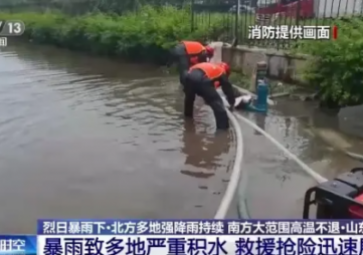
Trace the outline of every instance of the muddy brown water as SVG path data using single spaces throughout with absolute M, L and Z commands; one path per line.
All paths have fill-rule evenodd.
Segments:
M 0 164 L 1 168 L 0 189 L 0 231 L 10 233 L 33 233 L 37 218 L 211 218 L 216 211 L 228 181 L 234 158 L 235 144 L 233 132 L 214 134 L 215 125 L 211 110 L 200 101 L 196 103 L 195 122 L 185 121 L 182 116 L 182 97 L 176 78 L 164 74 L 160 69 L 150 66 L 127 64 L 116 61 L 43 46 L 27 44 L 15 44 L 0 51 Z M 245 145 L 244 162 L 242 166 L 243 179 L 228 218 L 236 217 L 235 209 L 245 202 L 251 218 L 301 218 L 302 200 L 306 189 L 316 184 L 297 164 L 290 160 L 263 136 L 241 122 Z M 345 156 L 316 135 L 316 131 L 334 127 L 334 120 L 318 113 L 313 108 L 296 101 L 283 100 L 271 109 L 267 117 L 251 113 L 242 113 L 253 120 L 314 169 L 328 178 L 362 164 Z M 353 147 L 362 148 L 357 140 L 352 139 Z
M 0 172 L 0 231 L 6 233 L 33 233 L 37 218 L 213 218 L 227 183 L 230 171 L 233 164 L 235 146 L 232 132 L 214 135 L 214 119 L 209 109 L 200 103 L 196 112 L 195 125 L 182 117 L 183 98 L 176 78 L 166 75 L 158 68 L 120 62 L 48 47 L 14 43 L 12 47 L 0 50 Z

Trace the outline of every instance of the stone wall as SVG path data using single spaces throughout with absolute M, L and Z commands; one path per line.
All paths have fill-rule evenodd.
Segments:
M 288 83 L 303 84 L 304 82 L 302 78 L 302 69 L 308 57 L 303 55 L 295 56 L 290 55 L 285 52 L 271 49 L 251 48 L 243 46 L 232 47 L 229 45 L 223 45 L 222 50 L 222 60 L 231 64 L 232 69 L 243 73 L 248 76 L 254 75 L 256 64 L 261 61 L 264 61 L 268 63 L 268 76 Z

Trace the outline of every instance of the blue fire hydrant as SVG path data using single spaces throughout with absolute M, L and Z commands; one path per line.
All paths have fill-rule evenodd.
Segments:
M 253 101 L 247 106 L 247 110 L 263 113 L 267 113 L 268 109 L 268 103 L 269 87 L 267 83 L 264 79 L 260 79 L 262 80 L 258 80 L 257 84 L 256 91 L 257 98 Z

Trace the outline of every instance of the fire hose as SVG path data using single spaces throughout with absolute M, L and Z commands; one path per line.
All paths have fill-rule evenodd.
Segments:
M 244 195 L 245 191 L 248 177 L 246 176 L 242 176 L 242 171 L 241 169 L 243 161 L 243 152 L 244 148 L 243 139 L 241 128 L 238 120 L 242 121 L 248 125 L 262 134 L 288 157 L 295 162 L 309 175 L 316 181 L 319 183 L 327 182 L 327 179 L 322 176 L 315 171 L 306 164 L 274 138 L 269 134 L 250 120 L 240 114 L 227 111 L 228 115 L 236 133 L 237 145 L 236 155 L 233 168 L 227 188 L 215 216 L 215 219 L 224 219 L 226 216 L 231 205 L 236 192 L 239 187 L 240 193 Z M 250 217 L 248 212 L 246 202 L 244 198 L 240 203 L 240 211 L 239 213 L 242 218 L 248 218 Z
M 215 216 L 216 219 L 224 219 L 226 216 L 231 205 L 237 189 L 239 189 L 240 193 L 244 195 L 247 184 L 248 177 L 242 175 L 243 152 L 244 148 L 242 132 L 238 120 L 242 121 L 265 136 L 266 138 L 282 151 L 291 159 L 297 163 L 302 169 L 316 181 L 320 183 L 327 181 L 327 179 L 320 175 L 306 164 L 270 135 L 250 120 L 238 113 L 232 113 L 227 110 L 228 115 L 235 131 L 237 142 L 237 147 L 235 160 L 233 168 L 227 188 Z M 215 55 L 211 61 L 212 62 L 220 62 L 222 58 L 222 53 L 221 51 L 223 43 L 214 42 L 209 45 L 216 49 Z M 245 218 L 249 218 L 249 216 L 245 199 L 240 202 L 240 215 Z M 246 92 L 239 89 L 242 94 Z M 227 105 L 225 99 L 224 101 L 225 105 Z M 244 171 L 246 174 L 248 171 Z

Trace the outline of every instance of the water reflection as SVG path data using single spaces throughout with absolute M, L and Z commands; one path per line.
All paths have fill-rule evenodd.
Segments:
M 123 63 L 43 46 L 29 45 L 16 45 L 1 50 L 0 55 L 0 158 L 0 166 L 3 176 L 0 180 L 0 204 L 7 204 L 0 209 L 0 228 L 1 232 L 24 233 L 33 233 L 35 220 L 39 218 L 189 218 L 211 217 L 221 198 L 213 192 L 223 193 L 225 186 L 222 180 L 233 157 L 233 151 L 226 150 L 208 159 L 214 163 L 199 166 L 198 172 L 209 166 L 215 177 L 202 180 L 181 174 L 180 169 L 195 170 L 185 163 L 185 157 L 189 156 L 190 150 L 182 151 L 186 145 L 183 136 L 187 133 L 195 133 L 183 127 L 182 108 L 182 97 L 179 92 L 175 77 L 168 77 L 155 67 Z M 193 155 L 196 163 L 205 160 L 203 155 L 194 155 L 202 151 L 194 150 Z M 208 117 L 199 120 L 203 125 L 210 126 Z M 217 141 L 207 145 L 212 152 L 214 146 L 218 146 Z M 200 189 L 201 185 L 208 186 L 209 190 Z M 185 139 L 195 145 L 194 139 Z
M 186 155 L 185 166 L 192 166 L 190 170 L 181 170 L 181 173 L 190 176 L 198 178 L 203 178 L 207 179 L 215 175 L 215 171 L 219 166 L 219 160 L 223 154 L 229 152 L 229 144 L 230 138 L 228 132 L 220 132 L 213 136 L 200 133 L 196 133 L 196 126 L 194 122 L 190 119 L 186 119 L 184 123 L 183 141 L 183 145 L 182 152 Z
M 263 130 L 265 130 L 266 120 L 266 115 L 264 114 L 257 114 L 253 115 L 255 116 L 255 121 L 258 127 L 259 127 Z M 257 130 L 255 130 L 255 134 L 258 135 L 263 135 Z

